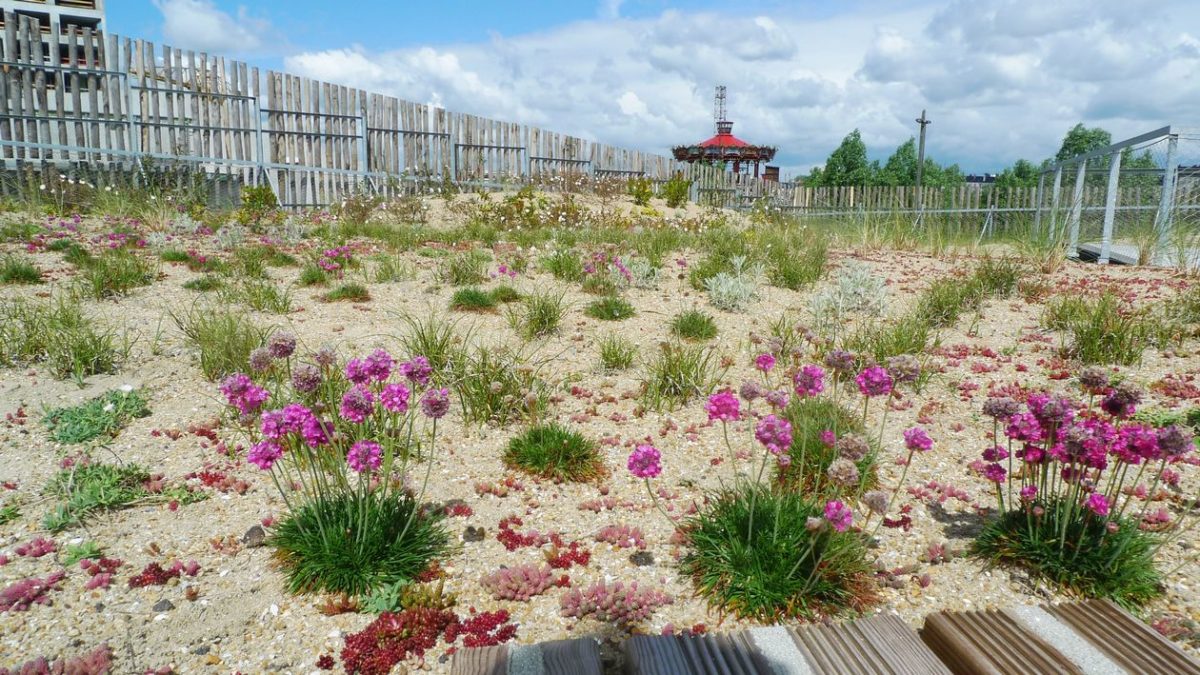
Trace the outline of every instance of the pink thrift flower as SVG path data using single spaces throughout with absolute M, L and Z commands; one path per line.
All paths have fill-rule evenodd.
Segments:
M 730 390 L 724 390 L 710 396 L 705 406 L 710 421 L 717 420 L 724 422 L 736 421 L 740 418 L 739 401 Z
M 272 441 L 264 441 L 253 445 L 247 454 L 247 461 L 256 466 L 262 470 L 270 470 L 275 462 L 282 456 L 283 452 L 282 448 L 276 443 Z
M 755 438 L 774 454 L 779 454 L 787 450 L 792 442 L 792 431 L 790 423 L 786 420 L 773 415 L 769 415 L 757 424 L 755 432 Z
M 409 361 L 402 364 L 399 369 L 403 376 L 415 384 L 421 386 L 427 385 L 432 371 L 429 361 L 423 356 L 417 356 Z
M 932 448 L 933 441 L 921 427 L 912 427 L 903 432 L 906 448 L 911 451 L 926 452 Z
M 826 503 L 824 511 L 824 517 L 835 531 L 840 532 L 846 531 L 851 526 L 853 519 L 853 512 L 849 507 L 839 500 L 833 500 Z
M 830 429 L 826 429 L 820 432 L 819 438 L 822 444 L 831 448 L 836 444 L 837 438 L 834 432 Z
M 824 384 L 825 372 L 821 367 L 814 365 L 804 365 L 793 377 L 794 389 L 796 394 L 803 398 L 815 396 L 821 393 L 824 389 Z
M 631 474 L 636 477 L 646 479 L 658 477 L 661 473 L 661 454 L 653 445 L 638 445 L 628 459 L 627 467 Z
M 425 393 L 420 402 L 421 410 L 423 414 L 432 419 L 438 419 L 444 416 L 448 411 L 450 403 L 449 400 L 449 391 L 445 388 L 439 389 L 430 389 Z
M 348 380 L 357 385 L 364 385 L 371 380 L 371 374 L 367 363 L 365 360 L 354 358 L 347 362 L 345 369 L 345 375 Z
M 327 444 L 329 441 L 329 429 L 331 428 L 328 422 L 324 422 L 314 415 L 311 415 L 304 420 L 301 430 L 301 435 L 308 446 L 314 448 Z
M 1019 494 L 1022 501 L 1031 501 L 1035 499 L 1037 495 L 1038 489 L 1036 485 L 1026 485 L 1020 489 Z
M 1005 469 L 1000 465 L 996 463 L 991 463 L 984 468 L 983 475 L 985 479 L 997 483 L 1003 482 L 1005 480 L 1007 473 Z
M 348 466 L 357 473 L 377 471 L 381 464 L 382 450 L 380 444 L 367 440 L 356 442 L 348 451 L 346 459 Z
M 393 413 L 402 414 L 408 410 L 408 403 L 411 391 L 404 384 L 400 383 L 393 383 L 385 386 L 380 394 L 380 401 L 384 408 Z
M 384 381 L 390 376 L 394 361 L 390 354 L 383 349 L 379 349 L 374 352 L 365 359 L 365 367 L 370 378 L 378 382 Z
M 1103 517 L 1108 515 L 1110 507 L 1108 500 L 1104 494 L 1095 492 L 1087 496 L 1084 502 L 1084 507 L 1091 511 L 1098 516 Z
M 247 415 L 255 413 L 269 397 L 269 392 L 261 387 L 255 385 L 250 377 L 242 373 L 236 373 L 226 378 L 219 386 L 220 391 L 224 394 L 228 403 L 238 409 L 241 414 Z
M 886 369 L 880 366 L 871 366 L 859 373 L 855 380 L 861 393 L 865 396 L 872 397 L 887 395 L 892 391 L 893 379 Z
M 758 356 L 755 361 L 756 368 L 765 373 L 773 369 L 776 363 L 775 357 L 769 353 L 763 353 Z
M 371 391 L 362 386 L 355 386 L 347 391 L 343 396 L 339 410 L 342 417 L 352 422 L 361 423 L 374 412 L 374 396 Z

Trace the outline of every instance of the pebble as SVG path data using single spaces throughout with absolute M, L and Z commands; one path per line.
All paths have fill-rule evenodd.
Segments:
M 462 538 L 464 542 L 478 542 L 484 540 L 486 537 L 486 533 L 483 527 L 467 526 L 463 533 Z
M 170 600 L 166 599 L 162 599 L 155 604 L 152 608 L 154 612 L 164 612 L 172 610 L 176 607 Z
M 641 566 L 646 566 L 653 565 L 655 561 L 652 553 L 648 551 L 639 551 L 630 555 L 629 559 L 634 565 Z
M 254 525 L 246 531 L 242 538 L 242 543 L 249 548 L 264 546 L 266 535 L 264 529 L 259 525 Z

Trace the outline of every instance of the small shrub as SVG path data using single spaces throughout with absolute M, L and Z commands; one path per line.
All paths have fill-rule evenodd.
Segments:
M 135 288 L 148 285 L 153 281 L 157 273 L 150 263 L 125 249 L 113 249 L 93 258 L 83 269 L 79 281 L 81 289 L 86 296 L 99 300 L 127 294 Z
M 633 258 L 628 265 L 628 270 L 630 275 L 629 284 L 635 288 L 652 290 L 658 287 L 661 270 L 650 261 L 642 258 Z
M 438 278 L 444 282 L 456 286 L 461 286 L 480 283 L 486 280 L 486 272 L 488 259 L 484 254 L 474 251 L 454 255 L 446 259 L 439 268 Z
M 103 557 L 103 548 L 97 543 L 93 541 L 86 541 L 79 544 L 68 546 L 63 557 L 62 563 L 64 567 L 71 568 L 83 560 L 97 560 Z
M 350 595 L 364 595 L 387 585 L 411 581 L 428 568 L 431 562 L 447 550 L 449 538 L 436 511 L 420 510 L 414 499 L 393 493 L 377 498 L 358 498 L 351 494 L 335 494 L 314 499 L 288 514 L 275 528 L 268 542 L 276 551 L 283 568 L 289 589 L 292 593 L 344 593 Z M 345 533 L 358 533 L 357 541 L 348 541 Z M 406 526 L 414 509 L 418 510 L 406 532 Z
M 982 301 L 981 287 L 969 280 L 953 278 L 935 280 L 919 297 L 915 312 L 932 328 L 945 328 L 955 324 L 964 310 L 977 309 Z
M 685 404 L 696 397 L 706 395 L 712 391 L 723 374 L 725 369 L 719 366 L 718 360 L 714 352 L 703 347 L 674 344 L 666 344 L 650 364 L 643 385 L 642 398 L 655 410 L 669 409 Z
M 678 314 L 671 320 L 671 333 L 682 338 L 692 340 L 708 340 L 714 338 L 717 334 L 717 326 L 712 316 L 699 309 L 689 309 Z
M 299 285 L 306 287 L 324 285 L 328 282 L 329 277 L 325 270 L 314 263 L 308 263 L 302 269 L 298 281 Z
M 101 328 L 84 315 L 80 306 L 61 297 L 46 303 L 21 300 L 0 303 L 0 363 L 11 365 L 46 362 L 54 376 L 60 378 L 72 377 L 78 382 L 91 375 L 114 372 L 118 362 L 127 356 L 129 347 L 114 330 Z
M 608 296 L 590 303 L 583 312 L 589 317 L 600 320 L 621 320 L 632 317 L 635 313 L 633 306 L 627 301 L 617 296 Z
M 473 287 L 460 289 L 455 292 L 450 302 L 451 309 L 463 311 L 486 312 L 495 310 L 497 302 L 492 293 Z
M 628 193 L 633 199 L 634 204 L 641 206 L 648 206 L 654 194 L 653 184 L 650 179 L 643 177 L 629 178 L 627 186 Z
M 679 208 L 686 204 L 688 200 L 691 181 L 683 178 L 681 174 L 675 173 L 662 187 L 662 195 L 666 202 L 666 205 L 670 208 Z
M 212 275 L 205 275 L 187 281 L 183 285 L 184 289 L 200 292 L 209 292 L 220 289 L 224 284 L 219 277 Z
M 322 300 L 326 302 L 338 302 L 342 301 L 355 302 L 365 302 L 371 299 L 370 293 L 364 285 L 357 283 L 346 283 L 340 285 L 326 293 L 322 296 Z
M 993 258 L 987 257 L 977 266 L 972 275 L 973 281 L 979 285 L 982 292 L 987 296 L 1000 297 L 1007 297 L 1012 295 L 1021 280 L 1029 273 L 1018 261 L 1010 258 Z
M 9 284 L 37 284 L 42 282 L 42 273 L 32 262 L 25 258 L 14 255 L 9 255 L 0 260 L 0 283 Z
M 600 338 L 598 344 L 601 364 L 604 369 L 610 371 L 626 370 L 632 367 L 638 352 L 636 345 L 631 341 L 615 333 L 610 333 Z
M 557 331 L 566 307 L 563 295 L 548 291 L 532 293 L 523 299 L 523 309 L 511 312 L 509 316 L 514 328 L 527 339 L 547 336 Z
M 224 287 L 220 295 L 222 302 L 229 303 L 240 302 L 257 311 L 268 312 L 278 314 L 287 314 L 293 310 L 291 294 L 286 288 L 283 289 L 266 279 L 248 279 L 235 286 Z
M 104 436 L 113 437 L 133 419 L 148 416 L 151 412 L 140 390 L 113 390 L 77 406 L 53 409 L 42 420 L 50 430 L 52 438 L 57 442 L 66 444 L 83 443 Z
M 504 461 L 509 467 L 558 482 L 586 482 L 604 475 L 605 471 L 602 459 L 594 442 L 556 423 L 534 426 L 511 440 L 504 456 Z
M 581 282 L 584 277 L 584 269 L 583 264 L 579 256 L 569 249 L 559 249 L 541 258 L 540 263 L 542 270 L 548 272 L 560 281 L 571 282 Z
M 884 363 L 891 357 L 907 354 L 912 355 L 923 353 L 929 344 L 931 329 L 928 322 L 920 314 L 909 314 L 889 323 L 879 323 L 863 327 L 845 341 L 846 349 L 859 356 L 859 365 L 865 365 L 866 361 L 872 360 L 876 363 Z
M 820 279 L 824 273 L 828 255 L 828 243 L 824 238 L 815 237 L 805 245 L 791 247 L 779 246 L 771 248 L 768 254 L 767 278 L 772 285 L 792 290 L 798 290 L 814 283 Z
M 681 572 L 691 578 L 699 595 L 705 598 L 711 608 L 743 618 L 769 622 L 795 618 L 810 619 L 864 609 L 875 599 L 875 583 L 862 536 L 853 531 L 837 532 L 831 528 L 809 529 L 809 518 L 822 519 L 822 503 L 800 492 L 773 490 L 747 483 L 712 495 L 703 510 L 688 521 L 690 547 L 680 562 Z M 760 524 L 756 529 L 751 526 L 752 520 Z
M 189 311 L 171 315 L 175 323 L 194 348 L 199 351 L 200 367 L 207 379 L 214 381 L 231 374 L 245 371 L 248 367 L 250 352 L 264 345 L 269 331 L 256 325 L 245 315 L 226 309 L 209 309 L 193 307 Z
M 859 314 L 870 317 L 879 316 L 883 312 L 887 295 L 885 280 L 872 272 L 870 267 L 857 261 L 850 261 L 838 269 L 832 283 L 819 289 L 811 298 L 809 308 L 815 328 L 822 337 L 836 338 L 852 315 Z
M 241 191 L 241 205 L 235 214 L 235 221 L 241 225 L 258 226 L 279 221 L 282 215 L 279 210 L 279 202 L 269 185 L 264 184 L 257 186 L 242 186 Z

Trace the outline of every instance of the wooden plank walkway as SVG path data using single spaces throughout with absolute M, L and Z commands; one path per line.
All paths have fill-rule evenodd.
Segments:
M 829 625 L 771 626 L 724 634 L 688 635 L 635 635 L 623 641 L 624 675 L 1026 675 L 1043 673 L 1121 675 L 1200 675 L 1200 664 L 1174 644 L 1109 601 L 1093 600 L 1052 606 L 1021 606 L 1001 611 L 941 612 L 928 616 L 919 634 L 894 615 L 880 615 Z M 586 637 L 527 646 L 508 645 L 460 651 L 456 656 L 451 671 L 454 675 L 600 675 L 605 672 L 596 640 Z

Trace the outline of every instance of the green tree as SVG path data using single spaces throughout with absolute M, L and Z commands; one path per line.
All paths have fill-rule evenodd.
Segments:
M 1078 123 L 1067 132 L 1058 151 L 1055 156 L 1056 161 L 1060 161 L 1104 147 L 1112 143 L 1111 133 L 1099 127 L 1093 128 L 1086 128 L 1082 123 Z
M 917 162 L 917 153 L 914 138 L 910 137 L 907 141 L 901 144 L 886 161 L 879 173 L 879 184 L 892 186 L 901 185 L 914 185 L 915 181 Z
M 814 170 L 807 179 L 806 183 L 813 186 L 832 186 L 863 185 L 872 184 L 872 167 L 867 157 L 866 146 L 862 140 L 859 130 L 855 129 L 847 135 L 829 157 L 821 171 Z
M 1030 161 L 1023 159 L 1018 159 L 1014 165 L 1003 170 L 997 177 L 995 187 L 999 188 L 1032 187 L 1038 184 L 1040 169 Z

